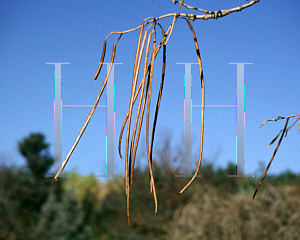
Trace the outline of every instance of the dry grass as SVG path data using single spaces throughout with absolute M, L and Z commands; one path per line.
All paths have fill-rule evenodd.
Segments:
M 201 187 L 189 204 L 180 208 L 175 211 L 171 226 L 169 238 L 173 240 L 182 239 L 240 239 L 299 239 L 300 233 L 300 188 L 295 186 L 288 186 L 278 189 L 266 184 L 264 192 L 262 191 L 253 208 L 249 199 L 250 193 L 240 193 L 236 195 L 221 196 L 214 188 L 205 187 Z

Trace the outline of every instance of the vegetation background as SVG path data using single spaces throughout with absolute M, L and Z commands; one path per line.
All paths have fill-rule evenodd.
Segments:
M 67 239 L 212 239 L 297 239 L 300 235 L 300 175 L 287 171 L 277 175 L 267 176 L 256 198 L 252 208 L 251 203 L 252 196 L 261 176 L 254 178 L 228 178 L 228 174 L 234 174 L 235 168 L 234 164 L 228 164 L 227 168 L 214 168 L 212 159 L 202 166 L 200 172 L 202 178 L 197 178 L 183 194 L 179 194 L 180 189 L 186 184 L 187 178 L 176 178 L 175 175 L 180 173 L 180 165 L 183 161 L 181 147 L 173 148 L 171 142 L 171 138 L 166 135 L 163 142 L 155 153 L 154 166 L 154 175 L 158 198 L 158 213 L 154 214 L 154 200 L 150 191 L 148 169 L 137 167 L 134 174 L 134 185 L 131 196 L 131 228 L 128 227 L 126 215 L 126 201 L 124 177 L 111 179 L 104 183 L 98 180 L 95 175 L 83 176 L 74 171 L 70 172 L 71 178 L 61 178 L 50 186 L 52 179 L 43 177 L 53 164 L 53 159 L 49 152 L 49 144 L 45 142 L 45 137 L 39 133 L 34 133 L 22 140 L 18 144 L 20 154 L 26 159 L 26 166 L 20 167 L 6 165 L 9 159 L 1 158 L 0 175 L 0 239 Z

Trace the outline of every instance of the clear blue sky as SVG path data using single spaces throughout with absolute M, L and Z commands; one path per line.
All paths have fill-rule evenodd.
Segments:
M 45 62 L 71 62 L 62 67 L 62 88 L 63 104 L 93 104 L 104 79 L 103 72 L 93 86 L 91 83 L 98 67 L 104 39 L 112 31 L 124 31 L 140 25 L 143 19 L 174 12 L 192 12 L 173 4 L 171 0 L 160 0 L 102 1 L 98 0 L 82 1 L 59 0 L 43 1 L 20 1 L 1 0 L 0 5 L 0 79 L 1 83 L 0 106 L 1 117 L 0 156 L 10 164 L 24 164 L 24 159 L 17 153 L 17 143 L 34 131 L 44 133 L 53 153 L 54 131 L 54 113 L 53 109 L 54 81 L 53 75 L 54 67 Z M 245 108 L 246 116 L 245 139 L 245 174 L 255 174 L 260 160 L 267 166 L 276 145 L 267 148 L 268 144 L 283 127 L 286 121 L 270 122 L 259 128 L 264 120 L 300 113 L 300 72 L 300 36 L 298 11 L 300 7 L 299 1 L 269 1 L 263 0 L 251 7 L 217 20 L 198 20 L 192 23 L 198 39 L 203 63 L 206 92 L 206 105 L 236 105 L 236 67 L 229 62 L 253 62 L 245 67 Z M 167 47 L 166 78 L 159 116 L 156 139 L 159 147 L 159 138 L 166 129 L 172 132 L 174 146 L 183 143 L 183 119 L 184 67 L 175 63 L 190 62 L 197 62 L 192 36 L 185 21 L 178 19 Z M 225 167 L 229 161 L 235 164 L 235 129 L 236 109 L 206 109 L 205 116 L 204 151 L 204 160 L 215 161 L 216 166 Z M 82 174 L 105 174 L 105 109 L 97 109 L 85 133 L 65 170 L 69 170 L 74 167 Z M 124 34 L 118 44 L 115 62 L 124 63 L 115 67 L 116 105 L 116 148 L 122 122 L 129 105 L 133 61 L 139 32 Z M 300 137 L 297 124 L 284 139 L 269 171 L 275 174 L 289 169 L 296 173 L 300 171 Z M 90 109 L 64 109 L 62 117 L 63 135 L 63 159 L 66 156 L 86 118 Z M 209 10 L 219 10 L 233 7 L 246 3 L 242 0 L 226 1 L 189 1 L 185 3 Z M 200 110 L 193 109 L 193 155 L 197 156 L 199 151 L 200 125 Z M 193 104 L 200 104 L 200 88 L 198 71 L 196 65 L 192 68 L 193 76 Z M 115 162 L 119 173 L 124 173 L 124 162 L 118 157 L 117 152 Z M 109 62 L 111 50 L 116 37 L 108 39 L 107 57 L 105 62 Z M 153 84 L 155 92 L 159 87 L 160 79 L 157 74 Z M 161 22 L 166 30 L 171 22 L 170 18 Z M 161 67 L 159 59 L 156 66 L 158 74 Z M 105 97 L 99 103 L 105 105 Z M 144 139 L 145 129 L 141 134 Z M 214 159 L 217 151 L 219 155 Z

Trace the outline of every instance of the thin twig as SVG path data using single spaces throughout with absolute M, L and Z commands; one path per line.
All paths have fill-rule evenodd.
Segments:
M 183 3 L 183 1 L 180 2 L 180 8 L 182 6 L 183 6 L 187 8 L 188 9 L 190 9 L 200 11 L 205 13 L 209 13 L 209 11 L 198 8 L 191 6 L 188 5 Z M 174 4 L 179 3 L 179 1 L 175 0 L 172 0 L 172 1 Z
M 252 205 L 253 207 L 253 203 L 255 196 L 259 189 L 263 181 L 270 166 L 280 145 L 285 132 L 286 132 L 287 125 L 289 120 L 289 118 L 287 118 L 285 126 L 283 130 L 279 141 L 275 150 L 274 151 L 273 155 L 268 165 L 260 182 L 254 193 L 252 200 Z
M 262 125 L 259 126 L 260 129 L 265 123 L 265 122 L 270 121 L 277 121 L 283 119 L 289 119 L 294 117 L 298 117 L 297 118 L 289 127 L 287 127 L 285 132 L 287 136 L 288 131 L 292 129 L 292 127 L 297 123 L 295 122 L 299 121 L 299 126 L 298 124 L 299 130 L 300 133 L 300 114 L 296 115 L 293 115 L 285 117 L 279 116 L 277 117 L 279 118 L 269 120 L 265 120 Z M 268 147 L 270 146 L 276 141 L 280 134 L 282 130 L 280 130 L 280 131 L 270 143 L 268 146 Z
M 229 14 L 234 12 L 238 12 L 253 5 L 258 2 L 260 1 L 258 0 L 252 0 L 248 3 L 244 4 L 237 7 L 232 8 L 224 10 L 213 11 L 209 11 L 192 7 L 189 6 L 188 8 L 204 12 L 206 13 L 202 15 L 189 14 L 183 13 L 178 13 L 177 15 L 181 17 L 187 17 L 191 20 L 193 21 L 199 19 L 207 20 L 210 19 L 217 19 L 225 16 Z M 158 18 L 155 19 L 157 20 L 172 15 L 173 13 L 171 14 L 167 14 L 162 16 Z M 178 1 L 174 1 L 172 0 L 175 4 L 179 2 Z
M 254 193 L 252 200 L 252 207 L 255 196 L 259 189 L 263 181 L 270 166 L 280 145 L 284 134 L 286 134 L 285 137 L 287 134 L 287 132 L 292 129 L 292 128 L 297 121 L 299 120 L 299 132 L 300 130 L 300 114 L 296 114 L 298 115 L 293 115 L 285 117 L 279 116 L 275 119 L 267 120 L 264 121 L 262 125 L 258 126 L 261 127 L 268 121 L 277 121 L 282 119 L 286 119 L 286 123 L 284 129 L 280 131 L 270 143 L 268 146 L 268 147 L 270 146 L 276 141 L 280 134 L 282 132 L 281 136 L 276 148 L 270 161 L 259 184 Z M 297 117 L 296 121 L 288 127 L 287 127 L 289 119 L 294 117 Z
M 300 114 L 298 114 L 296 115 L 287 116 L 285 117 L 279 116 L 275 119 L 267 120 L 263 120 L 265 121 L 258 127 L 260 128 L 266 123 L 264 122 L 272 121 L 278 121 L 278 120 L 290 118 L 298 116 L 296 117 L 299 118 L 300 116 Z

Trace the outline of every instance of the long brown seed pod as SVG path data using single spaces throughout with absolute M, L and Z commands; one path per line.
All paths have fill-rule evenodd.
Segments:
M 151 140 L 151 146 L 150 151 L 151 161 L 152 159 L 152 155 L 154 139 L 156 124 L 158 114 L 162 92 L 164 81 L 165 73 L 166 55 L 166 45 L 171 35 L 174 26 L 175 20 L 176 22 L 177 17 L 174 16 L 173 21 L 169 28 L 168 29 L 166 34 L 165 35 L 163 31 L 163 37 L 162 41 L 158 47 L 157 48 L 157 54 L 162 44 L 163 46 L 163 63 L 162 70 L 161 83 L 158 98 L 155 113 L 153 124 Z M 168 34 L 168 38 L 166 38 L 167 36 Z M 169 33 L 170 31 L 170 35 Z
M 134 140 L 136 132 L 136 130 L 137 120 L 139 115 L 139 111 L 138 110 L 136 117 L 135 124 L 131 140 L 131 144 L 129 154 L 129 169 L 128 167 L 129 175 L 129 186 L 132 179 L 131 171 L 132 169 L 132 152 Z M 138 65 L 135 67 L 137 68 L 135 72 L 135 82 L 137 82 L 139 72 L 140 68 L 141 58 L 142 60 L 142 55 L 144 51 L 144 48 L 146 40 L 148 33 L 148 29 L 146 29 L 143 40 L 140 52 L 138 61 Z M 135 102 L 135 99 L 134 96 L 132 100 L 132 106 L 133 106 Z M 135 96 L 135 93 L 132 95 Z M 139 91 L 138 89 L 137 92 Z M 135 91 L 135 88 L 134 89 Z
M 103 65 L 104 57 L 105 59 L 106 47 L 106 38 L 103 45 L 103 47 L 102 54 L 99 65 L 98 69 L 96 75 L 95 73 L 94 81 L 97 80 L 98 77 Z
M 153 47 L 151 59 L 151 67 L 149 77 L 149 83 L 148 102 L 147 108 L 146 123 L 146 142 L 147 156 L 149 168 L 150 178 L 150 182 L 151 188 L 153 191 L 154 198 L 155 204 L 155 213 L 157 213 L 157 199 L 155 187 L 154 179 L 153 175 L 152 164 L 150 156 L 149 145 L 149 120 L 150 104 L 151 100 L 152 84 L 153 73 L 155 56 L 155 49 L 156 37 L 155 24 L 154 27 L 154 34 Z
M 168 41 L 170 37 L 175 23 L 177 19 L 177 16 L 175 16 L 173 17 L 173 21 L 172 23 L 165 34 L 165 36 L 162 40 L 162 41 L 158 47 L 156 48 L 155 53 L 155 59 L 159 51 L 162 44 L 167 44 Z M 118 148 L 120 158 L 122 158 L 121 149 L 121 144 L 122 138 L 126 123 L 128 119 L 129 114 L 129 110 L 128 110 L 122 125 L 119 137 L 119 141 Z M 137 97 L 139 92 L 142 85 L 142 82 L 141 82 L 136 93 L 134 99 L 134 103 Z M 151 69 L 149 63 L 146 74 L 148 74 L 149 70 Z
M 136 118 L 133 135 L 131 145 L 131 150 L 130 152 L 132 157 L 131 176 L 131 185 L 133 188 L 133 174 L 134 170 L 135 158 L 136 151 L 138 144 L 140 135 L 141 125 L 143 119 L 144 111 L 144 106 L 143 104 L 143 109 L 141 115 L 140 114 L 142 103 L 144 93 L 145 83 L 145 79 L 148 72 L 147 70 L 148 60 L 149 50 L 150 46 L 150 42 L 152 35 L 153 32 L 151 32 L 148 37 L 147 45 L 146 47 L 145 60 L 144 64 L 143 77 L 141 81 L 141 86 L 142 88 L 139 103 Z M 140 115 L 140 123 L 134 147 L 134 151 L 132 155 L 133 144 L 134 142 L 134 137 L 136 133 L 137 126 L 139 118 Z M 145 94 L 146 96 L 147 94 L 147 90 Z
M 142 39 L 142 35 L 144 27 L 144 22 L 143 20 L 141 27 L 139 38 L 137 46 L 135 61 L 134 68 L 133 76 L 132 87 L 130 103 L 129 110 L 128 123 L 126 141 L 125 161 L 125 179 L 126 185 L 127 205 L 127 211 L 128 223 L 130 227 L 129 210 L 129 202 L 130 194 L 129 177 L 130 179 L 128 168 L 128 151 L 129 139 L 130 131 L 131 119 L 133 104 L 134 95 L 136 86 L 137 77 L 136 76 L 137 71 L 138 73 L 137 65 L 140 46 Z
M 187 19 L 185 19 L 187 22 L 193 35 L 195 47 L 197 55 L 198 64 L 201 82 L 201 126 L 200 145 L 200 150 L 198 164 L 196 171 L 194 175 L 190 181 L 188 183 L 180 192 L 181 193 L 193 182 L 197 175 L 199 171 L 201 164 L 203 149 L 203 144 L 204 124 L 204 106 L 205 94 L 204 81 L 202 65 L 199 48 L 197 39 L 193 28 L 189 20 Z
M 171 35 L 173 28 L 175 21 L 176 23 L 177 17 L 178 16 L 174 15 L 172 24 L 170 26 L 165 34 L 165 36 L 168 36 L 168 38 L 165 37 L 155 51 L 155 59 L 157 55 L 160 48 L 162 44 L 167 44 L 168 41 Z M 127 111 L 127 113 L 123 122 L 120 133 L 119 137 L 119 141 L 118 148 L 120 158 L 122 159 L 121 148 L 121 144 L 122 138 L 126 123 L 128 119 L 129 113 L 129 111 Z M 134 103 L 137 97 L 139 92 L 142 85 L 142 82 L 141 82 L 136 93 L 136 94 L 134 98 Z M 146 73 L 147 75 L 150 69 L 150 63 L 147 69 L 147 73 Z
M 78 143 L 90 120 L 94 112 L 102 94 L 105 87 L 107 83 L 107 81 L 110 75 L 114 60 L 115 56 L 116 49 L 116 45 L 120 38 L 121 38 L 122 34 L 121 33 L 119 37 L 117 40 L 114 44 L 113 46 L 113 50 L 111 59 L 109 69 L 106 76 L 96 100 L 93 107 L 90 112 L 79 134 L 73 145 L 68 154 L 62 165 L 57 173 L 54 178 L 52 182 L 57 180 L 61 174 L 71 155 Z M 100 64 L 99 68 L 101 69 L 102 64 L 103 62 L 100 62 Z M 102 61 L 105 60 L 101 58 Z M 98 71 L 100 72 L 98 68 Z

